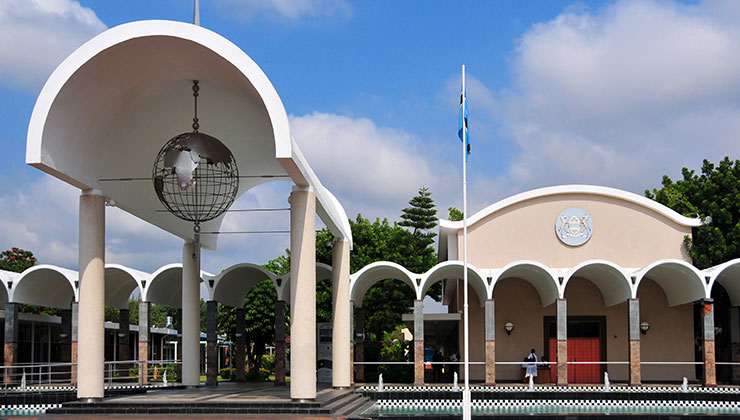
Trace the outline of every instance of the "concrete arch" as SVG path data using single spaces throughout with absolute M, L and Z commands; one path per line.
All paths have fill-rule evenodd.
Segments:
M 290 302 L 291 284 L 291 272 L 283 276 L 275 276 L 279 281 L 276 280 L 276 287 L 278 294 L 278 299 L 286 302 Z M 322 263 L 316 263 L 316 282 L 328 279 L 331 279 L 332 271 L 332 266 Z
M 463 279 L 463 262 L 459 261 L 445 261 L 438 264 L 433 267 L 423 275 L 423 281 L 421 285 L 417 290 L 417 299 L 423 299 L 427 291 L 436 283 L 441 280 L 450 278 Z M 468 278 L 469 284 L 475 291 L 479 299 L 479 304 L 482 308 L 485 304 L 485 300 L 491 296 L 484 274 L 481 271 L 472 265 L 468 263 Z
M 495 287 L 499 280 L 512 277 L 520 278 L 531 284 L 538 292 L 543 307 L 547 306 L 553 303 L 560 297 L 560 293 L 555 274 L 550 268 L 536 261 L 528 260 L 523 260 L 510 263 L 494 274 L 492 281 L 492 292 L 491 296 L 494 297 Z
M 141 291 L 143 288 L 141 282 L 149 277 L 149 274 L 118 264 L 105 264 L 105 305 L 120 309 L 128 309 L 128 300 L 132 292 L 137 288 Z
M 660 285 L 666 296 L 669 306 L 674 306 L 687 303 L 708 297 L 706 285 L 703 279 L 704 274 L 692 265 L 684 261 L 675 259 L 663 259 L 655 262 L 637 271 L 635 274 L 636 279 L 634 289 L 635 298 L 642 281 L 646 276 L 650 278 Z
M 740 305 L 740 258 L 728 261 L 724 263 L 704 270 L 705 276 L 710 278 L 707 288 L 707 295 L 710 296 L 715 283 L 721 284 L 727 292 L 730 298 L 732 305 L 736 306 Z
M 287 176 L 299 186 L 315 188 L 319 215 L 336 236 L 352 240 L 341 205 L 328 194 L 292 139 L 288 117 L 280 98 L 268 78 L 254 61 L 229 40 L 205 28 L 181 22 L 157 20 L 132 22 L 109 29 L 87 42 L 67 57 L 52 74 L 38 96 L 28 128 L 26 162 L 83 190 L 95 189 L 116 202 L 118 207 L 186 240 L 192 238 L 192 224 L 157 211 L 161 208 L 150 182 L 101 182 L 101 180 L 144 176 L 151 173 L 151 158 L 169 138 L 190 129 L 182 117 L 192 114 L 191 81 L 200 80 L 199 115 L 202 130 L 220 140 L 230 149 L 239 165 L 241 176 L 238 196 L 257 185 Z M 224 216 L 202 223 L 203 231 L 218 231 Z M 216 249 L 218 235 L 203 235 L 201 245 L 208 249 Z M 96 159 L 83 158 L 95 154 Z M 127 127 L 119 131 L 113 127 Z
M 254 285 L 262 281 L 270 279 L 274 287 L 276 278 L 275 274 L 259 265 L 248 263 L 244 263 L 231 266 L 213 278 L 214 282 L 213 286 L 208 288 L 212 291 L 212 299 L 223 304 L 238 308 L 243 307 L 245 297 Z
M 418 279 L 421 284 L 421 275 L 414 274 L 398 264 L 386 261 L 381 261 L 369 264 L 350 276 L 350 298 L 356 307 L 362 307 L 363 300 L 366 293 L 373 285 L 382 280 L 391 278 L 399 280 L 410 286 L 414 291 L 416 296 L 419 296 L 418 288 L 414 280 Z
M 20 273 L 13 272 L 2 270 L 0 270 L 0 283 L 2 283 L 2 287 L 0 289 L 0 305 L 4 305 L 2 307 L 9 301 L 9 289 L 17 280 L 20 276 Z
M 72 302 L 77 301 L 79 297 L 76 285 L 79 276 L 75 271 L 51 265 L 38 265 L 28 269 L 23 272 L 11 290 L 10 298 L 11 302 L 37 305 L 62 309 L 69 309 Z
M 182 304 L 182 263 L 173 263 L 161 267 L 152 274 L 147 282 L 142 294 L 142 300 L 177 308 L 181 308 Z M 201 270 L 201 282 L 206 278 L 213 277 L 211 274 Z
M 623 268 L 612 262 L 607 260 L 590 260 L 581 263 L 567 272 L 564 277 L 563 283 L 561 289 L 561 297 L 565 296 L 565 291 L 570 280 L 574 277 L 582 277 L 587 279 L 595 284 L 601 292 L 606 307 L 611 306 L 626 301 L 630 298 L 636 296 L 636 292 L 633 293 L 633 288 L 629 277 L 626 273 Z

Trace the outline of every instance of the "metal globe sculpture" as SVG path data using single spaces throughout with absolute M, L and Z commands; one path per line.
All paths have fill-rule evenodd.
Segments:
M 232 153 L 221 141 L 209 135 L 198 132 L 199 125 L 197 115 L 198 82 L 194 81 L 193 92 L 195 100 L 195 115 L 193 119 L 193 132 L 180 134 L 169 140 L 158 153 L 153 168 L 153 179 L 155 192 L 162 203 L 170 212 L 179 218 L 195 223 L 195 233 L 199 233 L 199 224 L 217 217 L 226 211 L 235 200 L 239 185 L 239 177 L 237 165 Z

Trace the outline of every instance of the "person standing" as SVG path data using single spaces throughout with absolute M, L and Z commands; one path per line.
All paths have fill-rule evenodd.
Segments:
M 532 348 L 528 356 L 523 359 L 527 362 L 526 367 L 526 372 L 525 377 L 537 377 L 537 366 L 538 358 L 535 352 L 535 348 Z

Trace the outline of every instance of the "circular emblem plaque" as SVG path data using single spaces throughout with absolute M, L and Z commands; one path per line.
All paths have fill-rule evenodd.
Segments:
M 574 207 L 566 209 L 560 213 L 555 223 L 555 228 L 557 236 L 564 244 L 571 246 L 578 246 L 587 242 L 592 235 L 593 229 L 593 222 L 588 212 L 583 209 Z

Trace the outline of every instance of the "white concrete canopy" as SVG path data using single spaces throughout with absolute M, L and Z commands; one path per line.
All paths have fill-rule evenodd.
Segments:
M 418 276 L 396 263 L 385 261 L 380 261 L 368 265 L 350 276 L 350 298 L 356 307 L 362 307 L 363 300 L 365 295 L 370 288 L 378 282 L 385 279 L 397 279 L 410 286 L 417 296 L 418 295 L 416 286 L 413 279 Z
M 0 305 L 4 306 L 9 300 L 9 292 L 8 287 L 16 282 L 20 275 L 19 273 L 4 270 L 0 270 L 0 283 L 2 283 L 2 287 L 0 289 Z
M 12 287 L 9 301 L 17 303 L 31 304 L 62 309 L 69 309 L 72 302 L 78 300 L 78 291 L 75 286 L 78 279 L 78 272 L 51 265 L 42 264 L 30 268 L 24 271 Z
M 181 309 L 182 303 L 182 263 L 173 263 L 161 267 L 153 273 L 143 290 L 142 296 L 142 300 Z M 213 275 L 201 270 L 201 274 L 200 278 L 201 282 L 206 278 L 213 277 Z
M 740 306 L 740 258 L 738 259 L 734 259 L 719 265 L 703 270 L 710 278 L 709 284 L 707 288 L 707 297 L 710 297 L 715 283 L 722 285 L 727 292 L 733 306 Z
M 685 261 L 672 259 L 666 259 L 657 261 L 641 269 L 634 274 L 636 278 L 633 297 L 637 297 L 637 292 L 641 283 L 644 278 L 650 278 L 660 285 L 666 296 L 669 306 L 674 306 L 687 303 L 708 297 L 705 283 L 702 272 L 695 267 Z
M 417 293 L 417 299 L 423 299 L 427 291 L 436 283 L 444 279 L 463 279 L 464 271 L 463 262 L 459 261 L 446 261 L 436 265 L 424 274 L 424 279 Z M 490 297 L 489 287 L 486 282 L 486 276 L 474 266 L 469 264 L 468 267 L 468 284 L 475 291 L 478 298 L 480 307 L 485 306 L 485 300 Z
M 26 162 L 83 190 L 97 189 L 120 208 L 186 240 L 192 239 L 192 224 L 167 213 L 157 198 L 150 180 L 153 162 L 160 148 L 175 135 L 190 131 L 193 113 L 192 80 L 200 80 L 198 109 L 201 131 L 217 138 L 229 148 L 235 157 L 241 177 L 238 196 L 257 185 L 276 179 L 291 180 L 297 185 L 314 187 L 317 199 L 318 214 L 335 236 L 352 241 L 347 218 L 338 202 L 321 184 L 292 139 L 287 114 L 274 88 L 263 72 L 243 51 L 223 37 L 207 29 L 186 23 L 166 21 L 138 21 L 109 29 L 86 43 L 64 60 L 50 77 L 38 97 L 28 129 Z M 202 235 L 201 244 L 208 249 L 216 249 L 218 235 Z M 218 231 L 222 221 L 221 217 L 202 225 L 202 231 Z M 120 181 L 124 178 L 136 178 L 140 180 Z
M 128 302 L 129 298 L 135 289 L 143 290 L 141 280 L 148 280 L 149 274 L 118 264 L 105 264 L 105 305 L 120 309 L 128 309 Z
M 525 261 L 515 261 L 499 270 L 492 270 L 495 274 L 493 278 L 492 297 L 495 298 L 495 287 L 498 282 L 507 278 L 517 278 L 525 280 L 533 286 L 537 291 L 543 307 L 547 306 L 555 302 L 560 295 L 556 277 L 552 270 L 539 262 L 535 261 L 523 260 Z
M 213 278 L 214 284 L 212 288 L 209 286 L 212 294 L 211 299 L 223 304 L 239 308 L 243 307 L 245 297 L 255 285 L 265 280 L 271 280 L 274 287 L 276 277 L 274 273 L 256 264 L 243 263 L 234 265 L 226 269 L 218 275 Z
M 608 307 L 626 301 L 633 296 L 633 292 L 629 277 L 621 267 L 611 261 L 603 260 L 592 260 L 586 261 L 571 269 L 565 274 L 563 284 L 561 288 L 561 297 L 565 297 L 565 291 L 570 280 L 575 277 L 579 277 L 588 279 L 598 287 L 601 292 L 604 301 L 604 305 Z

